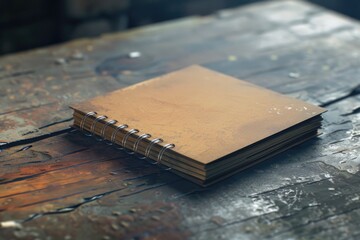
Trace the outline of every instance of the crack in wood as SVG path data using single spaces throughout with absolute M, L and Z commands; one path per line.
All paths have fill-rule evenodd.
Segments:
M 30 74 L 34 74 L 36 72 L 33 70 L 28 70 L 26 71 L 20 71 L 5 75 L 1 76 L 0 75 L 0 80 L 9 78 L 14 77 L 22 76 Z
M 73 119 L 73 117 L 69 118 L 53 122 L 42 126 L 37 129 L 42 129 L 47 128 L 51 126 L 52 126 L 62 123 L 70 121 L 74 120 Z
M 124 188 L 119 188 L 109 191 L 94 195 L 94 196 L 82 198 L 84 199 L 79 203 L 68 206 L 54 210 L 44 212 L 40 213 L 36 213 L 32 214 L 27 218 L 20 221 L 22 223 L 28 222 L 47 215 L 62 214 L 70 213 L 78 208 L 83 205 L 100 199 L 104 197 L 113 193 L 121 191 L 127 189 L 126 187 L 122 187 Z M 142 189 L 141 190 L 132 192 L 128 194 L 121 195 L 121 198 L 132 196 L 136 194 L 164 186 L 169 184 L 181 180 L 175 180 L 175 181 L 168 183 L 162 183 L 158 184 Z M 142 186 L 144 185 L 139 185 L 132 188 L 137 188 Z M 79 193 L 74 193 L 77 194 Z
M 341 116 L 347 116 L 354 115 L 360 113 L 360 106 L 356 108 L 355 108 L 350 112 L 342 114 Z
M 24 223 L 27 222 L 34 220 L 43 216 L 56 214 L 60 214 L 69 213 L 75 210 L 79 207 L 83 205 L 97 200 L 103 198 L 103 197 L 112 193 L 120 191 L 126 189 L 124 188 L 120 188 L 99 194 L 89 197 L 83 198 L 82 202 L 72 205 L 54 210 L 41 213 L 37 213 L 30 215 L 31 216 L 21 221 L 22 222 Z
M 332 100 L 325 102 L 319 105 L 322 107 L 327 107 L 336 103 L 342 101 L 346 99 L 360 94 L 360 84 L 350 89 L 349 93 L 343 96 L 338 97 Z
M 77 130 L 71 127 L 70 127 L 56 131 L 48 133 L 38 136 L 30 138 L 18 140 L 16 141 L 4 143 L 0 146 L 0 151 L 3 149 L 7 149 L 12 147 L 21 145 L 33 143 L 41 140 L 49 138 L 66 133 L 72 132 Z

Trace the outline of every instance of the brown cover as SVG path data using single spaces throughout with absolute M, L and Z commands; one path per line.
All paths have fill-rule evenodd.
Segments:
M 136 128 L 141 132 L 137 134 L 149 133 L 154 137 L 150 138 L 162 137 L 165 143 L 173 143 L 177 146 L 171 150 L 192 159 L 202 164 L 207 164 L 225 156 L 320 114 L 326 110 L 313 105 L 263 88 L 199 66 L 190 66 L 190 67 L 177 71 L 112 92 L 72 106 L 71 107 L 83 113 L 94 111 L 129 125 L 129 129 Z

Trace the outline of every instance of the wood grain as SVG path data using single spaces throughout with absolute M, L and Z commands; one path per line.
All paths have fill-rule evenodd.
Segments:
M 0 57 L 0 140 L 4 142 L 0 156 L 0 221 L 3 227 L 0 231 L 0 239 L 45 239 L 48 235 L 53 239 L 121 239 L 261 239 L 265 238 L 282 239 L 286 238 L 305 239 L 357 239 L 360 234 L 359 140 L 360 134 L 359 112 L 360 96 L 359 66 L 360 62 L 360 28 L 357 22 L 302 1 L 269 1 L 241 8 L 228 10 L 206 17 L 193 17 L 109 35 L 94 39 L 83 39 L 56 46 Z M 66 107 L 71 103 L 81 101 L 192 64 L 197 64 L 325 107 L 329 110 L 324 117 L 323 135 L 313 140 L 209 188 L 202 188 L 154 166 L 127 155 L 70 129 L 72 111 Z M 130 51 L 139 51 L 143 55 L 138 58 L 128 58 Z

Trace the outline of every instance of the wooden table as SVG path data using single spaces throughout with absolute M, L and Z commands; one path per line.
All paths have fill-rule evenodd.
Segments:
M 207 17 L 192 17 L 92 39 L 83 39 L 56 46 L 0 57 L 0 139 L 3 143 L 0 155 L 0 239 L 9 239 L 257 239 L 269 238 L 280 239 L 357 239 L 360 234 L 360 142 L 360 28 L 357 22 L 305 2 L 293 1 L 272 1 L 224 11 Z M 321 136 L 211 187 L 202 188 L 157 167 L 135 158 L 71 129 L 72 111 L 67 107 L 69 103 L 84 100 L 192 64 L 198 64 L 327 108 Z M 129 58 L 128 53 L 135 51 L 142 53 L 139 58 Z

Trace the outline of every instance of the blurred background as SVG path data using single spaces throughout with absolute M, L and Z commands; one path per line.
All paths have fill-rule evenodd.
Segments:
M 81 37 L 94 37 L 108 32 L 121 31 L 140 26 L 173 19 L 179 18 L 191 15 L 207 15 L 222 9 L 236 7 L 246 4 L 256 2 L 260 2 L 260 0 L 33 0 L 29 1 L 19 0 L 0 0 L 0 55 L 58 43 Z M 314 3 L 336 11 L 354 18 L 360 19 L 360 1 L 354 0 L 310 0 Z

